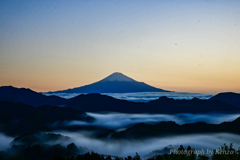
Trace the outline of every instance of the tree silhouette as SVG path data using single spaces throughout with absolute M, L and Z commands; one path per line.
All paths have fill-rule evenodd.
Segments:
M 133 158 L 133 160 L 140 160 L 140 157 L 138 153 L 136 151 L 136 154 Z

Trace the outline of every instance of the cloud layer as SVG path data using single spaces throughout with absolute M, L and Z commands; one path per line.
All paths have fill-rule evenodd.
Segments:
M 103 93 L 101 94 L 111 96 L 118 99 L 123 99 L 131 101 L 140 102 L 146 102 L 157 99 L 160 97 L 165 96 L 169 98 L 180 99 L 191 99 L 195 97 L 202 99 L 208 99 L 212 97 L 214 95 L 209 94 L 193 93 L 175 92 L 140 92 L 136 93 Z M 49 94 L 45 93 L 45 95 L 54 95 L 68 99 L 76 96 L 80 94 L 78 93 L 61 93 Z

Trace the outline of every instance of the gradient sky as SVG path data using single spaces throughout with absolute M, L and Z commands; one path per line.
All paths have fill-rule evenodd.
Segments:
M 234 0 L 152 0 L 103 0 L 99 1 L 87 0 L 50 0 L 35 1 L 29 0 L 0 0 L 0 86 L 7 85 L 30 88 L 39 92 L 60 90 L 77 87 L 95 82 L 104 78 L 114 72 L 120 72 L 134 79 L 162 89 L 184 92 L 215 93 L 227 91 L 240 92 L 240 0 Z

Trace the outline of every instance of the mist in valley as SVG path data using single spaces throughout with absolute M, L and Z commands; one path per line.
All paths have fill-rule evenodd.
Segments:
M 6 134 L 0 133 L 0 151 L 3 150 L 8 149 L 10 147 L 10 143 L 12 142 L 14 138 L 9 136 L 4 135 Z
M 171 149 L 177 149 L 181 144 L 185 147 L 190 146 L 198 151 L 202 149 L 209 150 L 217 149 L 225 143 L 228 144 L 232 143 L 237 150 L 240 145 L 240 136 L 235 134 L 225 133 L 214 133 L 194 134 L 176 135 L 166 136 L 155 138 L 149 138 L 138 140 L 130 140 L 102 139 L 96 138 L 96 131 L 86 130 L 71 131 L 61 130 L 56 130 L 51 133 L 60 134 L 69 138 L 62 138 L 55 141 L 48 141 L 43 143 L 50 145 L 60 144 L 65 147 L 71 143 L 75 143 L 79 147 L 87 147 L 91 151 L 106 155 L 120 156 L 125 157 L 129 155 L 134 156 L 136 152 L 142 157 L 146 156 L 149 157 L 156 153 L 158 154 L 163 153 L 170 153 Z M 103 114 L 97 113 L 88 113 L 89 115 L 94 117 L 96 121 L 91 123 L 76 121 L 64 122 L 64 125 L 71 126 L 77 125 L 82 126 L 93 126 L 101 128 L 105 128 L 105 130 L 112 129 L 116 131 L 124 130 L 126 128 L 138 123 L 147 123 L 154 124 L 158 123 L 162 121 L 174 121 L 179 124 L 202 122 L 218 124 L 227 121 L 232 121 L 236 119 L 240 114 L 178 114 L 174 115 L 158 114 L 134 114 L 112 113 L 107 113 Z M 15 137 L 9 137 L 3 134 L 0 134 L 0 150 L 5 150 L 11 147 L 10 144 Z M 150 152 L 155 151 L 154 154 Z
M 189 123 L 204 122 L 211 124 L 219 124 L 223 122 L 230 122 L 240 117 L 240 114 L 189 114 L 185 113 L 173 115 L 163 114 L 135 114 L 115 113 L 86 113 L 89 115 L 95 118 L 97 120 L 93 122 L 92 123 L 80 121 L 74 121 L 66 122 L 65 125 L 70 126 L 93 126 L 106 128 L 116 130 L 124 130 L 122 129 L 135 125 L 133 124 L 142 123 L 155 124 L 160 122 L 163 121 L 174 121 L 178 124 L 182 125 L 183 124 Z
M 154 156 L 148 153 L 157 150 L 156 153 L 170 153 L 170 149 L 177 149 L 181 145 L 186 147 L 190 145 L 192 147 L 197 150 L 202 150 L 200 149 L 209 150 L 217 149 L 225 143 L 228 144 L 233 143 L 235 148 L 238 149 L 240 146 L 240 136 L 235 134 L 225 133 L 213 133 L 197 134 L 175 135 L 167 136 L 156 138 L 149 138 L 138 140 L 113 140 L 107 139 L 101 140 L 92 136 L 97 134 L 96 133 L 83 131 L 73 132 L 60 131 L 56 131 L 56 133 L 71 137 L 73 141 L 77 146 L 81 146 L 86 147 L 92 150 L 101 154 L 120 156 L 124 157 L 129 155 L 133 156 L 137 152 L 142 156 Z M 65 125 L 72 126 L 78 125 L 81 126 L 93 126 L 105 128 L 110 129 L 117 131 L 121 131 L 138 123 L 142 123 L 154 124 L 158 123 L 162 121 L 174 121 L 178 124 L 194 123 L 199 122 L 204 122 L 214 124 L 219 124 L 223 122 L 230 122 L 234 120 L 240 116 L 240 114 L 178 114 L 174 115 L 160 114 L 135 114 L 113 113 L 88 113 L 89 115 L 94 117 L 96 121 L 91 123 L 76 121 L 66 122 Z
M 139 153 L 140 156 L 145 157 L 153 151 L 157 152 L 158 154 L 165 153 L 170 153 L 171 149 L 178 149 L 181 144 L 185 147 L 190 146 L 196 150 L 210 150 L 217 149 L 225 143 L 228 144 L 233 143 L 235 150 L 240 146 L 240 136 L 238 135 L 226 133 L 206 134 L 194 134 L 182 135 L 168 136 L 156 138 L 151 138 L 139 140 L 102 140 L 94 138 L 89 136 L 87 132 L 74 132 L 56 131 L 56 133 L 71 137 L 73 142 L 78 146 L 86 147 L 91 150 L 98 153 L 106 155 L 111 155 L 125 157 L 129 155 L 134 156 L 136 152 Z M 66 142 L 66 141 L 61 144 L 66 146 L 70 141 Z M 150 155 L 148 156 L 154 156 Z

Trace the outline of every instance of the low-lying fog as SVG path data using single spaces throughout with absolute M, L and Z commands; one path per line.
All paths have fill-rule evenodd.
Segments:
M 178 124 L 192 123 L 199 122 L 204 122 L 214 124 L 218 124 L 223 122 L 232 121 L 239 117 L 240 117 L 240 114 L 178 114 L 174 115 L 160 114 L 135 114 L 113 113 L 104 114 L 94 113 L 86 113 L 88 114 L 96 119 L 96 121 L 92 123 L 89 123 L 80 121 L 76 121 L 66 122 L 66 125 L 70 126 L 72 125 L 87 126 L 85 125 L 92 126 L 100 126 L 106 128 L 117 130 L 118 129 L 123 129 L 138 123 L 145 123 L 154 124 L 158 123 L 162 121 L 174 121 Z
M 65 141 L 57 141 L 57 143 L 62 145 L 66 147 L 69 144 L 73 142 L 78 146 L 86 147 L 91 150 L 98 153 L 106 155 L 119 156 L 125 157 L 129 155 L 134 156 L 136 152 L 142 157 L 150 157 L 155 154 L 166 153 L 170 153 L 171 149 L 177 149 L 182 144 L 185 148 L 189 145 L 196 150 L 202 150 L 202 149 L 211 151 L 218 148 L 225 143 L 228 145 L 233 142 L 233 148 L 238 149 L 240 146 L 240 136 L 238 135 L 226 133 L 208 134 L 191 134 L 187 135 L 171 136 L 159 138 L 141 140 L 137 141 L 119 140 L 105 140 L 105 141 L 97 139 L 90 137 L 91 133 L 89 132 L 83 132 L 81 131 L 77 132 L 55 131 L 54 133 L 61 134 L 65 136 L 71 137 L 71 140 Z M 0 150 L 4 150 L 10 147 L 10 143 L 13 139 L 6 136 L 0 133 Z M 163 149 L 168 146 L 168 149 Z M 150 152 L 155 151 L 154 154 Z M 52 143 L 52 145 L 56 144 L 56 143 Z
M 139 140 L 140 141 L 116 140 L 100 140 L 93 137 L 92 138 L 93 132 L 79 131 L 72 132 L 62 131 L 55 131 L 51 133 L 61 134 L 73 138 L 69 141 L 61 142 L 57 142 L 65 146 L 72 142 L 79 146 L 86 147 L 92 150 L 101 154 L 111 155 L 118 156 L 127 156 L 129 155 L 134 156 L 137 151 L 141 157 L 148 155 L 148 157 L 154 155 L 149 153 L 155 150 L 159 150 L 154 153 L 170 153 L 170 148 L 176 149 L 182 144 L 185 148 L 189 145 L 197 150 L 206 149 L 212 150 L 218 148 L 225 143 L 228 145 L 232 143 L 237 150 L 240 145 L 240 135 L 231 134 L 227 133 L 203 134 L 178 135 L 174 136 L 169 136 L 151 139 Z M 240 114 L 179 114 L 175 115 L 157 114 L 134 114 L 112 113 L 105 114 L 93 113 L 87 113 L 96 118 L 96 121 L 92 123 L 89 123 L 77 121 L 66 122 L 66 125 L 89 125 L 102 127 L 118 131 L 134 124 L 143 122 L 146 123 L 157 123 L 161 121 L 174 121 L 179 124 L 191 123 L 200 122 L 204 122 L 217 124 L 226 121 L 232 121 L 239 117 Z M 0 150 L 4 150 L 8 148 L 10 143 L 14 139 L 1 134 L 0 135 Z M 168 147 L 168 150 L 163 148 Z M 160 150 L 165 149 L 162 151 Z
M 0 133 L 0 151 L 3 150 L 4 150 L 10 147 L 9 145 L 14 138 L 12 137 L 7 136 L 4 134 Z
M 168 146 L 169 150 L 159 151 L 156 153 L 170 153 L 170 148 L 177 149 L 181 144 L 186 147 L 189 145 L 194 148 L 198 150 L 204 149 L 209 150 L 217 149 L 225 143 L 228 144 L 233 143 L 236 148 L 240 147 L 240 135 L 231 134 L 227 133 L 210 134 L 197 134 L 185 135 L 173 136 L 151 139 L 147 139 L 138 141 L 116 140 L 109 140 L 105 141 L 96 139 L 89 137 L 93 134 L 90 132 L 66 132 L 60 131 L 56 132 L 73 138 L 75 143 L 79 146 L 84 146 L 94 151 L 102 154 L 122 156 L 127 156 L 129 155 L 134 156 L 137 151 L 141 156 L 153 156 L 153 154 L 148 154 L 155 150 L 161 150 Z M 99 126 L 107 128 L 117 130 L 115 131 L 121 130 L 127 127 L 141 122 L 148 123 L 157 123 L 161 121 L 174 121 L 179 124 L 202 122 L 218 124 L 225 121 L 232 121 L 239 117 L 240 114 L 178 114 L 174 115 L 158 114 L 134 114 L 112 113 L 105 114 L 93 113 L 87 113 L 97 119 L 95 122 L 90 124 L 88 123 L 77 121 L 68 122 L 67 125 L 86 125 Z
M 189 145 L 195 149 L 198 150 L 204 149 L 207 150 L 219 149 L 218 148 L 225 143 L 228 145 L 231 143 L 233 143 L 234 148 L 238 149 L 240 145 L 240 136 L 238 135 L 225 133 L 211 134 L 196 134 L 176 136 L 172 136 L 160 138 L 149 139 L 136 141 L 118 140 L 107 140 L 105 141 L 92 138 L 87 135 L 90 133 L 76 132 L 69 132 L 59 131 L 54 133 L 56 133 L 65 135 L 73 138 L 73 142 L 78 146 L 82 146 L 92 150 L 101 154 L 119 156 L 125 157 L 129 155 L 134 156 L 137 151 L 140 156 L 145 156 L 151 152 L 155 150 L 161 150 L 166 147 L 176 149 L 182 144 L 185 148 Z M 166 151 L 165 149 L 165 153 L 170 153 L 170 150 Z M 67 146 L 67 143 L 63 144 Z M 158 153 L 164 153 L 159 151 Z M 148 156 L 153 156 L 152 154 Z

